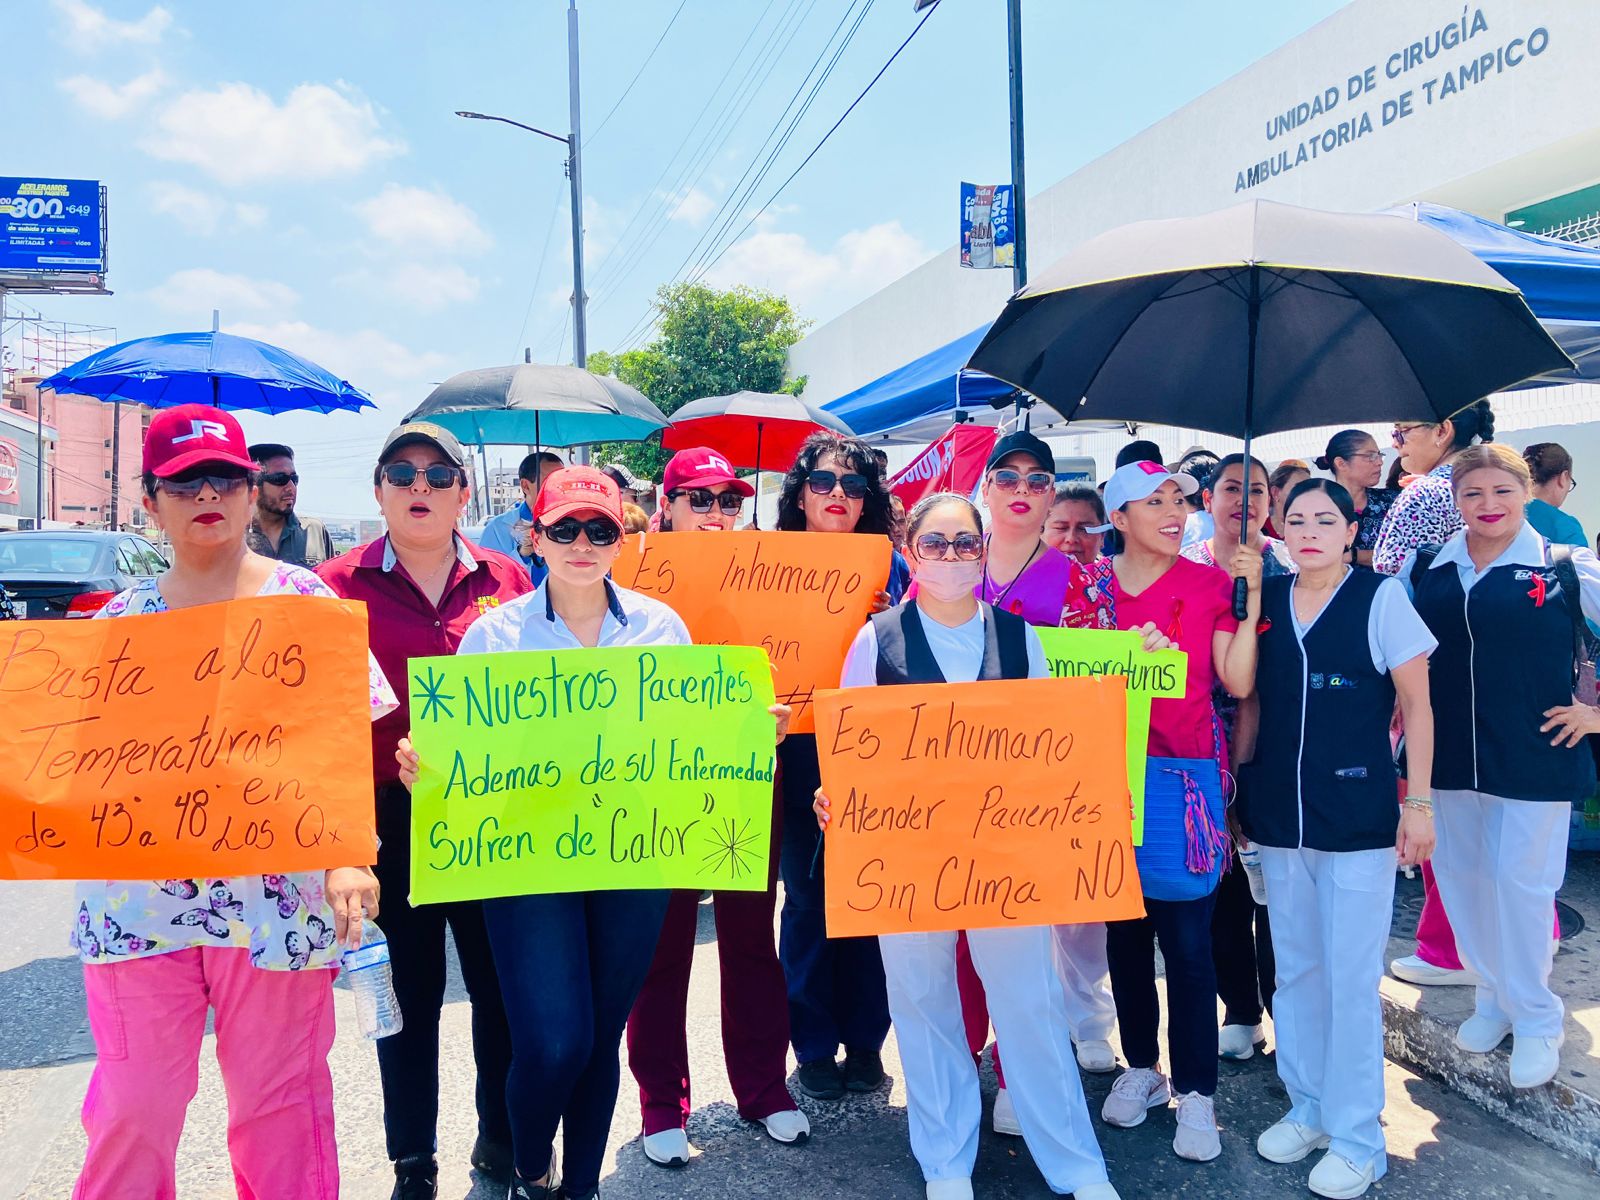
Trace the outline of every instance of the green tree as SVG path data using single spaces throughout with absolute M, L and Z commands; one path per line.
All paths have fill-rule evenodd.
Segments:
M 689 400 L 744 391 L 801 393 L 806 379 L 784 380 L 788 349 L 800 339 L 809 323 L 800 319 L 786 298 L 743 286 L 720 291 L 697 284 L 681 283 L 663 286 L 657 293 L 658 335 L 648 346 L 618 354 L 599 350 L 588 357 L 588 369 L 598 374 L 611 374 L 640 390 L 669 416 Z M 597 463 L 621 461 L 637 475 L 659 481 L 671 453 L 662 450 L 659 434 L 642 443 L 604 443 L 593 447 L 592 459 Z

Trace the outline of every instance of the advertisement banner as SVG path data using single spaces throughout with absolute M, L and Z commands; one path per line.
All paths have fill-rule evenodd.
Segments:
M 997 428 L 966 423 L 957 425 L 930 445 L 889 481 L 889 490 L 901 499 L 907 510 L 926 495 L 944 491 L 970 496 L 980 480 L 984 466 L 998 436 Z
M 531 894 L 654 888 L 762 891 L 769 873 L 776 733 L 771 672 L 764 652 L 746 647 L 666 646 L 484 654 L 410 659 L 408 666 L 412 696 L 411 736 L 421 764 L 412 802 L 410 901 L 414 904 Z
M 0 177 L 0 275 L 55 273 L 98 273 L 105 270 L 100 183 L 93 181 Z
M 112 620 L 0 622 L 0 711 L 7 714 L 7 735 L 0 739 L 0 879 L 160 879 L 282 873 L 373 862 L 375 854 L 365 605 L 331 598 L 265 597 Z
M 1013 189 L 1011 185 L 982 185 L 963 182 L 961 186 L 961 266 L 975 269 L 1012 268 L 1015 260 L 1015 224 L 1013 216 Z
M 825 836 L 825 917 L 828 937 L 908 932 L 1077 923 L 1135 918 L 1145 913 L 1131 835 L 1125 762 L 1126 704 L 1122 679 L 1114 676 L 837 689 L 817 695 L 817 746 L 831 817 Z
M 774 667 L 778 700 L 792 706 L 791 732 L 814 730 L 813 691 L 837 686 L 849 646 L 871 612 L 875 592 L 887 586 L 892 548 L 886 537 L 852 534 L 752 531 L 653 533 L 627 538 L 611 574 L 616 583 L 664 602 L 685 621 L 697 645 L 755 646 L 765 651 Z
M 20 503 L 20 449 L 17 443 L 4 437 L 0 437 L 0 506 L 15 509 Z

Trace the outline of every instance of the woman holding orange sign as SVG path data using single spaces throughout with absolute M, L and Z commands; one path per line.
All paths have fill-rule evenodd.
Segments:
M 920 592 L 916 599 L 873 617 L 857 637 L 846 659 L 840 687 L 1049 677 L 1048 665 L 1038 636 L 1021 617 L 979 601 L 976 594 L 987 559 L 980 514 L 966 498 L 943 492 L 919 501 L 908 518 L 905 550 Z M 1093 1131 L 1074 1059 L 1065 989 L 1054 965 L 1054 936 L 1049 926 L 971 930 L 966 935 L 974 967 L 988 989 L 992 1019 L 1007 1048 L 1013 1106 L 1024 1138 L 1051 1190 L 1083 1200 L 1117 1200 Z M 928 1200 L 970 1200 L 982 1112 L 977 1070 L 967 1050 L 962 1005 L 956 981 L 956 931 L 889 934 L 878 939 L 906 1082 L 911 1145 L 925 1178 Z M 814 800 L 817 823 L 825 831 L 829 822 L 829 801 L 818 787 Z

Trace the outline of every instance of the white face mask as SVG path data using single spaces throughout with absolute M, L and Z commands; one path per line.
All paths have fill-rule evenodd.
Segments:
M 972 561 L 937 559 L 924 560 L 919 559 L 915 576 L 919 591 L 940 602 L 951 602 L 966 596 L 974 595 L 982 577 L 982 560 Z

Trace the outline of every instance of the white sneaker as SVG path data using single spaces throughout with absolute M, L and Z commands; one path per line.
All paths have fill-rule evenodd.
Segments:
M 644 1152 L 650 1161 L 662 1167 L 675 1168 L 686 1166 L 689 1159 L 689 1145 L 685 1131 L 679 1127 L 644 1136 L 643 1145 Z
M 1549 1082 L 1555 1077 L 1560 1065 L 1560 1049 L 1564 1042 L 1564 1034 L 1554 1037 L 1532 1037 L 1514 1036 L 1510 1067 L 1510 1081 L 1513 1087 L 1521 1089 L 1535 1088 Z
M 973 1191 L 970 1178 L 930 1180 L 926 1182 L 925 1189 L 926 1200 L 973 1200 Z
M 1477 986 L 1482 982 L 1476 973 L 1466 969 L 1450 969 L 1436 966 L 1413 954 L 1390 962 L 1390 971 L 1396 978 L 1420 986 L 1447 986 L 1452 985 Z
M 1171 1100 L 1171 1090 L 1167 1078 L 1157 1070 L 1149 1068 L 1129 1068 L 1118 1077 L 1102 1106 L 1102 1118 L 1109 1124 L 1124 1128 L 1133 1128 L 1143 1123 L 1150 1108 L 1163 1107 Z
M 1177 1095 L 1176 1133 L 1173 1142 L 1173 1151 L 1180 1157 L 1195 1162 L 1209 1162 L 1221 1154 L 1220 1139 L 1215 1119 L 1213 1098 L 1194 1092 Z
M 805 1114 L 797 1109 L 778 1111 L 760 1119 L 769 1137 L 782 1144 L 796 1144 L 805 1142 L 809 1138 L 810 1130 L 809 1121 Z
M 1001 1087 L 997 1092 L 992 1114 L 992 1129 L 998 1134 L 1013 1136 L 1020 1136 L 1022 1132 L 1015 1110 L 1007 1089 Z
M 1375 1175 L 1375 1166 L 1370 1161 L 1364 1169 L 1359 1169 L 1347 1159 L 1329 1151 L 1310 1172 L 1307 1182 L 1309 1188 L 1314 1194 L 1334 1200 L 1352 1200 L 1365 1194 L 1373 1182 Z
M 1219 1035 L 1219 1057 L 1230 1061 L 1244 1061 L 1253 1057 L 1255 1045 L 1265 1043 L 1264 1029 L 1260 1024 L 1252 1025 L 1223 1025 Z
M 1093 1073 L 1108 1073 L 1116 1069 L 1115 1054 L 1109 1041 L 1105 1039 L 1086 1039 L 1077 1043 L 1075 1048 L 1078 1064 L 1083 1070 Z
M 1258 1154 L 1268 1161 L 1280 1164 L 1287 1164 L 1300 1161 L 1314 1151 L 1328 1147 L 1330 1139 L 1327 1134 L 1285 1117 L 1259 1135 L 1256 1144 Z
M 1478 1015 L 1474 1015 L 1461 1024 L 1455 1036 L 1456 1045 L 1470 1053 L 1485 1054 L 1494 1051 L 1512 1030 L 1509 1022 Z
M 1108 1182 L 1082 1185 L 1072 1193 L 1073 1200 L 1121 1200 L 1120 1195 L 1112 1184 Z

